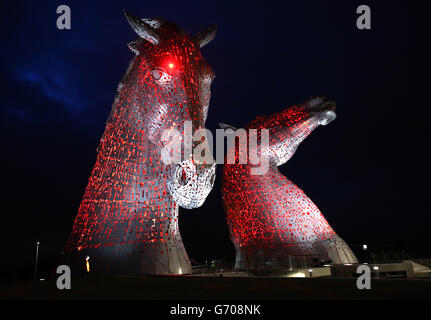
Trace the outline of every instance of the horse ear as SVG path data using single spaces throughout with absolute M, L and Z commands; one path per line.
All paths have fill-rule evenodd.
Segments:
M 194 36 L 193 35 L 193 40 L 198 43 L 201 48 L 213 40 L 215 36 L 217 31 L 217 26 L 215 25 L 213 25 L 198 33 Z
M 160 29 L 163 23 L 164 24 L 166 22 L 163 18 L 159 17 L 155 17 L 157 18 L 142 18 L 141 20 L 152 27 L 154 29 Z
M 125 10 L 123 10 L 123 12 L 128 22 L 132 28 L 142 39 L 146 40 L 154 45 L 155 45 L 159 44 L 160 40 L 160 38 L 158 34 L 157 35 L 157 30 L 152 27 L 151 24 L 147 23 L 143 20 L 137 18 L 129 13 Z

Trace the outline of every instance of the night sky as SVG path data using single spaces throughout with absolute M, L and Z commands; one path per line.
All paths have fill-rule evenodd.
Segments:
M 214 133 L 220 121 L 240 128 L 259 115 L 276 113 L 315 94 L 325 94 L 337 102 L 337 119 L 328 126 L 316 129 L 302 144 L 293 158 L 279 169 L 313 200 L 338 234 L 350 244 L 373 243 L 396 245 L 412 250 L 431 251 L 426 235 L 431 221 L 429 209 L 419 203 L 417 191 L 427 184 L 407 185 L 400 180 L 408 172 L 400 157 L 410 151 L 404 140 L 407 130 L 394 116 L 404 115 L 409 99 L 409 32 L 406 24 L 400 23 L 406 16 L 406 2 L 336 1 L 234 1 L 140 1 L 102 1 L 19 1 L 1 5 L 2 48 L 0 52 L 2 201 L 0 232 L 1 266 L 31 267 L 34 259 L 35 241 L 41 241 L 41 260 L 55 260 L 65 244 L 96 158 L 96 150 L 116 93 L 116 89 L 133 55 L 125 44 L 137 38 L 122 14 L 122 8 L 140 17 L 161 17 L 173 21 L 191 35 L 214 23 L 218 25 L 217 37 L 201 51 L 216 73 L 206 127 Z M 191 259 L 198 260 L 214 257 L 232 259 L 234 251 L 229 238 L 220 193 L 220 166 L 215 186 L 202 208 L 190 210 L 180 209 L 180 228 L 185 246 Z M 356 25 L 356 7 L 368 3 L 372 13 L 372 30 L 357 30 Z M 56 7 L 62 4 L 70 5 L 72 13 L 72 30 L 56 29 Z

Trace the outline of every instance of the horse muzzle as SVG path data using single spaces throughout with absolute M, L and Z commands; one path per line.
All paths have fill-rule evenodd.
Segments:
M 182 162 L 176 166 L 174 174 L 171 180 L 167 183 L 169 191 L 176 203 L 180 206 L 187 209 L 191 209 L 199 207 L 203 204 L 213 187 L 215 179 L 215 163 L 206 166 L 202 165 L 195 165 L 190 158 L 187 160 Z

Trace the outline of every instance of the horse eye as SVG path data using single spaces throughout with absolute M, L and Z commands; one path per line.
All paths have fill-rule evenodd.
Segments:
M 153 79 L 158 80 L 162 77 L 163 73 L 161 70 L 153 70 L 151 74 L 152 74 Z

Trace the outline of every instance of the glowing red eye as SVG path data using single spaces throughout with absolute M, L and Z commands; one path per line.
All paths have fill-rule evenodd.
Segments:
M 159 80 L 162 76 L 163 75 L 161 71 L 159 70 L 153 70 L 152 72 L 152 76 L 155 80 Z

